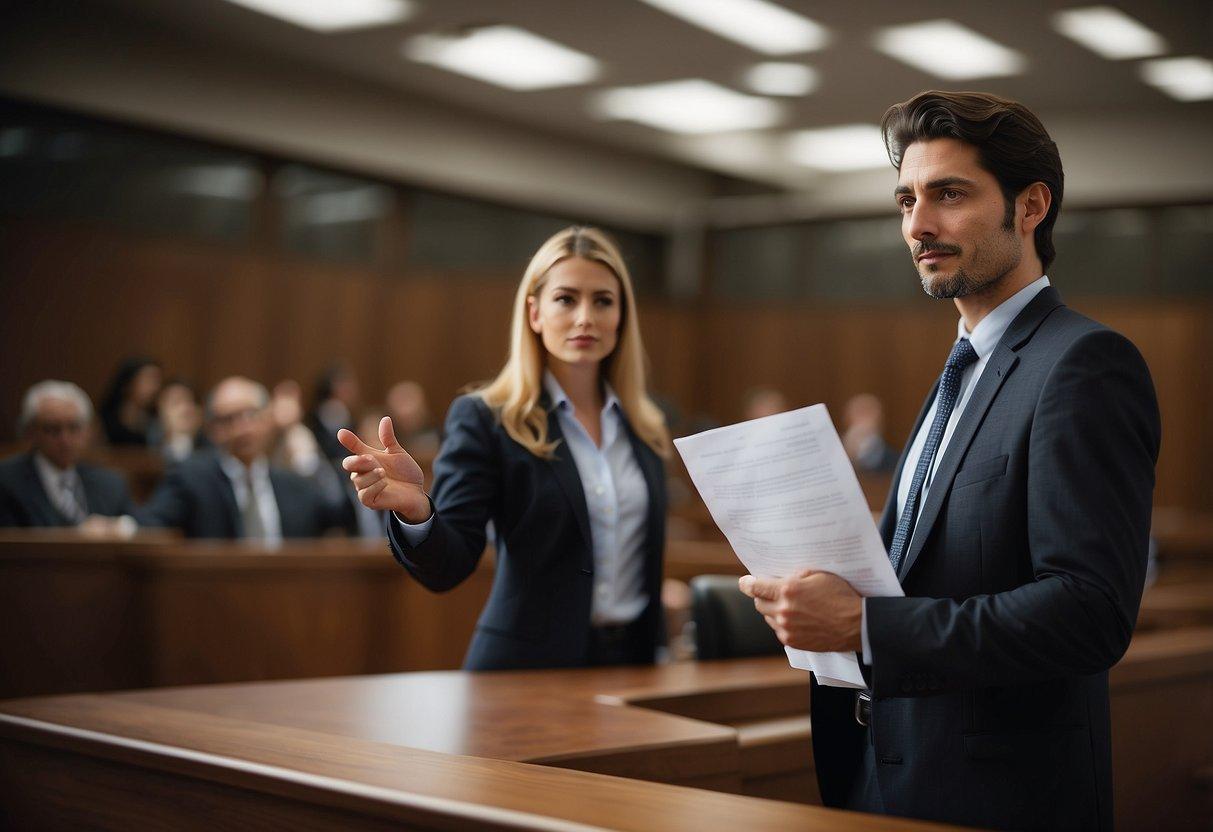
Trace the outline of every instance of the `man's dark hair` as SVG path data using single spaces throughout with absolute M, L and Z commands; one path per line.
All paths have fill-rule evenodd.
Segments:
M 987 93 L 967 92 L 926 91 L 889 108 L 883 117 L 881 129 L 891 162 L 899 171 L 905 149 L 914 142 L 951 138 L 973 145 L 977 149 L 980 164 L 999 181 L 1006 205 L 1005 226 L 1009 229 L 1013 221 L 1015 199 L 1031 184 L 1042 181 L 1049 189 L 1052 199 L 1047 215 L 1035 229 L 1035 247 L 1045 270 L 1057 256 L 1051 235 L 1062 203 L 1064 175 L 1058 149 L 1038 118 L 1022 104 Z

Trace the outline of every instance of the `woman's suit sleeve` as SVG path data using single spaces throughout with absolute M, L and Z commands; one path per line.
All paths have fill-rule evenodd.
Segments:
M 441 450 L 434 463 L 434 483 L 431 497 L 435 510 L 434 522 L 427 538 L 417 546 L 410 546 L 393 518 L 388 521 L 388 538 L 394 556 L 418 581 L 431 590 L 440 592 L 454 588 L 474 572 L 485 547 L 487 524 L 499 502 L 501 474 L 495 422 L 492 413 L 479 397 L 466 395 L 455 399 L 448 413 Z

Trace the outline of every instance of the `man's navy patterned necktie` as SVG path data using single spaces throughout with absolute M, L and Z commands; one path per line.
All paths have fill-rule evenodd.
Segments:
M 960 339 L 954 346 L 948 358 L 938 386 L 936 412 L 916 467 L 905 503 L 898 521 L 889 554 L 895 573 L 898 569 L 911 538 L 923 485 L 955 405 L 964 369 L 979 359 L 968 339 Z

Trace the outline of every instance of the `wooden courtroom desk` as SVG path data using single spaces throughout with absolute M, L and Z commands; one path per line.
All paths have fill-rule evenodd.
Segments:
M 1148 588 L 1142 598 L 1137 625 L 1139 630 L 1172 629 L 1186 627 L 1213 626 L 1213 574 L 1192 582 L 1160 583 Z
M 237 541 L 182 540 L 165 534 L 143 535 L 131 540 L 88 541 L 70 532 L 51 530 L 0 530 L 0 632 L 9 636 L 0 641 L 0 697 L 161 686 L 458 668 L 492 582 L 492 552 L 487 552 L 478 570 L 458 589 L 437 596 L 419 585 L 391 558 L 386 542 L 335 538 L 287 542 L 277 548 Z M 743 570 L 727 543 L 669 541 L 665 575 L 684 581 L 704 573 L 742 574 Z
M 1213 568 L 1213 514 L 1170 509 L 1155 509 L 1151 532 L 1158 546 L 1158 557 L 1164 568 L 1170 562 L 1196 561 Z
M 220 825 L 243 828 L 388 829 L 393 822 L 411 829 L 678 830 L 932 830 L 941 825 L 880 818 L 673 785 L 679 783 L 737 790 L 740 776 L 736 730 L 643 707 L 642 702 L 700 701 L 695 707 L 743 716 L 768 709 L 777 699 L 805 708 L 806 679 L 780 659 L 695 666 L 469 674 L 450 672 L 232 685 L 0 702 L 0 818 L 7 828 L 210 829 Z
M 244 542 L 171 540 L 161 535 L 124 541 L 89 541 L 65 532 L 45 530 L 3 530 L 0 539 L 0 698 L 35 694 L 266 679 L 360 674 L 401 670 L 458 667 L 491 583 L 491 567 L 486 565 L 455 591 L 438 596 L 418 585 L 392 559 L 385 542 L 335 538 L 293 542 L 274 548 Z
M 453 776 L 466 776 L 455 760 L 531 763 L 595 774 L 803 800 L 814 797 L 802 785 L 811 774 L 806 674 L 790 669 L 782 657 L 649 667 L 490 673 L 439 672 L 153 690 L 0 702 L 0 784 L 2 804 L 15 797 L 22 811 L 38 812 L 43 801 L 22 797 L 34 782 L 50 782 L 63 812 L 86 812 L 95 798 L 80 781 L 103 790 L 124 779 L 130 793 L 185 789 L 194 799 L 260 806 L 261 791 L 345 807 L 349 794 L 332 795 L 310 777 L 331 777 L 368 786 L 414 789 L 413 772 L 437 765 L 438 753 Z M 1208 791 L 1200 791 L 1193 777 L 1213 763 L 1213 628 L 1143 633 L 1111 674 L 1116 825 L 1123 830 L 1197 828 L 1211 816 Z M 559 796 L 599 781 L 570 780 L 558 787 L 546 780 L 534 788 L 555 788 L 553 800 L 565 810 L 589 811 L 597 796 L 563 808 Z M 682 828 L 625 813 L 597 824 L 620 828 Z M 660 793 L 636 792 L 621 784 L 619 800 L 658 801 Z M 479 797 L 496 806 L 505 797 L 485 784 Z M 501 783 L 528 769 L 491 769 Z M 705 829 L 719 828 L 710 812 L 694 818 Z M 238 789 L 240 798 L 214 792 L 216 782 Z M 138 811 L 161 812 L 173 808 L 143 803 Z M 406 799 L 393 792 L 388 802 L 397 810 Z M 472 768 L 466 777 L 484 777 L 485 768 Z M 551 812 L 541 800 L 527 811 Z M 812 829 L 814 815 L 794 819 Z M 276 767 L 269 775 L 247 763 Z

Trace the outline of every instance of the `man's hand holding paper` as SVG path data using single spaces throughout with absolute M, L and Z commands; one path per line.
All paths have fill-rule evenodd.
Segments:
M 806 570 L 785 579 L 759 578 L 749 575 L 742 577 L 738 583 L 744 593 L 755 600 L 755 606 L 784 645 L 797 649 L 816 652 L 861 651 L 862 598 L 847 582 L 833 573 Z
M 821 683 L 866 687 L 854 651 L 859 649 L 860 596 L 899 596 L 903 594 L 852 468 L 824 405 L 818 405 L 717 429 L 674 441 L 711 515 L 753 577 L 742 586 L 781 637 L 793 666 L 815 671 Z

